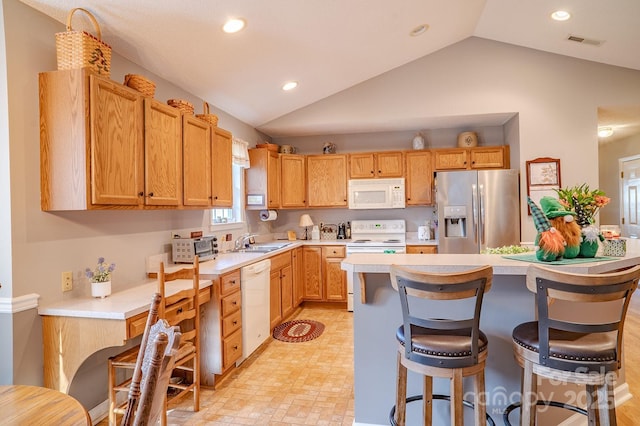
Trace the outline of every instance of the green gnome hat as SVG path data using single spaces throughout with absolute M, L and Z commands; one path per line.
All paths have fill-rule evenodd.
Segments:
M 571 215 L 572 216 L 576 216 L 576 212 L 569 211 L 560 203 L 558 199 L 550 196 L 546 196 L 541 198 L 540 202 L 540 206 L 543 211 L 545 216 L 550 219 Z
M 538 232 L 548 231 L 552 227 L 548 219 L 545 215 L 530 197 L 527 197 L 527 202 L 530 208 L 535 227 Z

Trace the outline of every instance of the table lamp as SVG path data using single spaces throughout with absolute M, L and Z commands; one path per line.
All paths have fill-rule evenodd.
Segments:
M 309 226 L 313 226 L 313 224 L 312 220 L 308 214 L 304 214 L 300 217 L 299 226 L 305 228 L 304 239 L 304 240 L 308 240 L 308 228 Z

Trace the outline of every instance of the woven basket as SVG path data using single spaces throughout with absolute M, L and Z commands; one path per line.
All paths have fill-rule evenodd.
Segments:
M 279 148 L 279 145 L 271 143 L 262 143 L 256 145 L 256 148 L 260 148 L 267 149 L 274 152 L 278 152 Z
M 140 92 L 144 95 L 148 97 L 153 97 L 155 93 L 156 86 L 154 82 L 141 75 L 135 74 L 125 74 L 124 85 L 129 87 Z
M 87 10 L 80 8 L 73 8 L 67 16 L 66 31 L 55 34 L 56 40 L 57 66 L 58 70 L 75 69 L 86 67 L 95 73 L 109 77 L 111 66 L 111 47 L 101 40 L 101 30 L 94 16 Z M 72 30 L 71 23 L 72 16 L 77 11 L 83 12 L 88 16 L 95 28 L 97 37 L 90 34 L 84 31 L 76 31 Z
M 194 113 L 194 105 L 189 102 L 185 100 L 177 99 L 168 99 L 167 104 L 182 111 L 183 113 L 193 115 Z
M 209 105 L 205 100 L 203 107 L 203 114 L 200 114 L 196 115 L 196 117 L 205 121 L 213 125 L 213 126 L 217 126 L 218 121 L 218 117 L 214 114 L 210 114 Z

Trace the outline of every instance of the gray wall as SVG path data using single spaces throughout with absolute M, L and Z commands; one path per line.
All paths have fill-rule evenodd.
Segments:
M 622 214 L 621 209 L 622 208 L 620 196 L 619 159 L 634 156 L 640 155 L 640 134 L 636 134 L 622 140 L 599 145 L 599 169 L 600 187 L 611 199 L 610 204 L 601 209 L 599 215 L 599 224 L 621 224 L 620 218 Z

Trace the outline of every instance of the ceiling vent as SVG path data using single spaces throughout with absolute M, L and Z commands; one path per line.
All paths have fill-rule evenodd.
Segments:
M 603 44 L 604 41 L 593 39 L 591 39 L 579 36 L 573 35 L 569 35 L 567 39 L 567 40 L 583 44 L 595 46 L 599 46 Z

